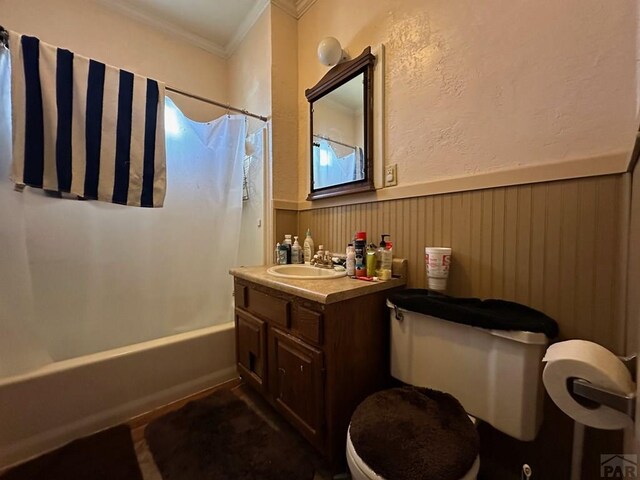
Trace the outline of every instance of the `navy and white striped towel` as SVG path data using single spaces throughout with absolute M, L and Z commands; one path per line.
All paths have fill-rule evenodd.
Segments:
M 12 71 L 13 151 L 12 180 L 17 184 L 70 193 L 81 197 L 134 206 L 159 207 L 163 205 L 166 187 L 164 128 L 164 84 L 104 64 L 46 44 L 33 37 L 10 32 L 10 43 Z

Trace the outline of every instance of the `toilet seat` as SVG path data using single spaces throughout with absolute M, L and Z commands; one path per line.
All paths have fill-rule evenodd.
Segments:
M 348 466 L 353 480 L 385 480 L 382 476 L 376 474 L 358 455 L 351 440 L 350 426 L 347 433 L 347 439 L 346 454 Z
M 386 479 L 420 480 L 424 478 L 440 478 L 454 480 L 476 478 L 479 468 L 479 448 L 477 431 L 458 401 L 450 395 L 432 390 L 413 387 L 391 389 L 375 393 L 363 401 L 353 414 L 347 436 L 346 455 L 353 480 L 382 480 Z
M 352 480 L 386 480 L 385 478 L 375 473 L 358 455 L 352 443 L 349 428 L 347 435 L 346 457 L 349 470 L 351 474 Z M 460 480 L 476 480 L 479 471 L 480 463 L 480 459 L 478 454 L 471 468 Z

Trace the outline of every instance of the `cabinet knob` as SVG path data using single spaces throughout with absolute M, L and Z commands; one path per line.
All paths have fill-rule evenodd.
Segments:
M 278 370 L 281 376 L 282 375 L 286 375 L 286 370 L 284 368 L 280 367 L 279 369 L 278 367 Z

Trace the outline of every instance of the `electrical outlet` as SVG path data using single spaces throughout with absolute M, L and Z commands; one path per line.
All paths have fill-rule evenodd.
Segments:
M 385 187 L 396 186 L 397 184 L 397 164 L 393 164 L 385 167 L 385 174 L 384 183 Z

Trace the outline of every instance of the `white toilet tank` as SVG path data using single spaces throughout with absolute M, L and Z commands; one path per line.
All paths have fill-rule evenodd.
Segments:
M 542 358 L 548 344 L 545 334 L 521 331 L 493 330 L 469 326 L 398 308 L 399 316 L 403 319 L 397 319 L 395 306 L 389 301 L 391 326 L 391 373 L 394 378 L 411 385 L 431 388 L 449 393 L 456 397 L 469 414 L 487 422 L 497 429 L 519 440 L 528 441 L 535 439 L 542 421 L 543 387 L 541 380 Z

